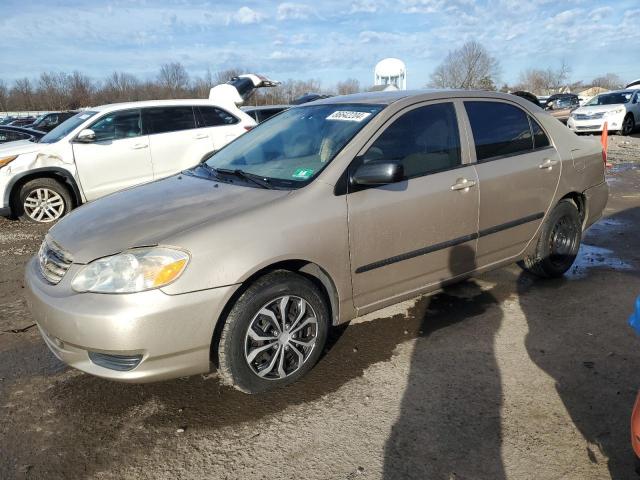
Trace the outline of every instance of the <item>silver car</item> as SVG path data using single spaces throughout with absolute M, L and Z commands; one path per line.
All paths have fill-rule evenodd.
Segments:
M 400 91 L 334 97 L 291 108 L 245 134 L 196 167 L 169 178 L 113 194 L 76 210 L 49 230 L 38 255 L 29 262 L 26 272 L 27 299 L 45 341 L 56 356 L 77 369 L 105 378 L 133 382 L 155 381 L 206 372 L 215 364 L 223 380 L 246 393 L 257 393 L 298 380 L 319 360 L 330 328 L 361 315 L 436 289 L 442 284 L 514 262 L 542 277 L 558 277 L 569 269 L 578 253 L 582 232 L 601 216 L 608 197 L 601 146 L 591 139 L 578 137 L 538 107 L 518 96 L 472 91 Z

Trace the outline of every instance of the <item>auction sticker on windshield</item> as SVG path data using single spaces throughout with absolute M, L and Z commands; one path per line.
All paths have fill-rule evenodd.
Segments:
M 325 119 L 330 120 L 348 121 L 361 122 L 372 114 L 370 112 L 348 111 L 335 111 Z
M 292 176 L 292 178 L 301 179 L 305 180 L 309 178 L 313 175 L 313 169 L 307 168 L 300 168 L 296 169 Z

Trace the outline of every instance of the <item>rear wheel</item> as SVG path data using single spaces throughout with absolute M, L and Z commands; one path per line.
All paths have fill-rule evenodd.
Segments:
M 27 182 L 20 188 L 17 196 L 16 207 L 16 215 L 20 220 L 41 223 L 49 223 L 57 220 L 69 212 L 72 207 L 72 202 L 67 188 L 57 180 L 50 178 L 38 178 Z
M 219 342 L 219 371 L 224 382 L 246 393 L 259 393 L 295 382 L 312 368 L 321 355 L 327 336 L 329 325 L 329 312 L 322 294 L 312 282 L 300 275 L 284 271 L 277 271 L 260 278 L 240 296 L 228 314 Z
M 534 254 L 526 257 L 519 264 L 522 268 L 538 276 L 546 278 L 560 277 L 571 267 L 578 253 L 581 241 L 582 225 L 579 212 L 574 202 L 568 199 L 562 199 L 551 212 L 543 225 Z

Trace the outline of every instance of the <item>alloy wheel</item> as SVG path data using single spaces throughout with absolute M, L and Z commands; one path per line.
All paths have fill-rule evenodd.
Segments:
M 318 324 L 316 315 L 310 304 L 301 297 L 293 296 L 282 296 L 270 301 L 261 308 L 251 321 L 245 336 L 244 348 L 245 360 L 253 372 L 259 377 L 269 380 L 279 380 L 287 377 L 298 371 L 308 359 L 315 347 L 318 334 Z
M 33 220 L 37 222 L 47 223 L 59 219 L 63 214 L 65 210 L 65 204 L 63 198 L 55 191 L 51 189 L 42 187 L 32 190 L 26 197 L 23 204 L 24 212 Z
M 634 126 L 634 122 L 633 118 L 629 115 L 623 120 L 622 131 L 622 135 L 626 136 L 631 134 L 633 130 Z

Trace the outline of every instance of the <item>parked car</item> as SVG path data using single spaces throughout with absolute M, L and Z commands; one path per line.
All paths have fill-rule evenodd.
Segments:
M 15 120 L 15 117 L 11 116 L 8 116 L 0 118 L 0 125 L 6 125 L 10 123 Z
M 631 90 L 620 90 L 603 93 L 596 96 L 579 108 L 573 111 L 567 124 L 569 128 L 579 133 L 586 133 L 601 132 L 606 121 L 608 130 L 617 131 L 622 135 L 630 135 L 636 127 L 636 122 L 640 117 L 640 89 Z
M 209 100 L 167 100 L 124 103 L 102 106 L 78 113 L 41 138 L 39 143 L 26 142 L 13 142 L 0 149 L 0 214 L 12 214 L 23 219 L 38 222 L 50 222 L 56 220 L 78 205 L 131 186 L 169 176 L 196 164 L 213 151 L 219 149 L 255 125 L 255 121 L 230 102 L 222 106 Z
M 132 382 L 146 382 L 202 373 L 217 364 L 223 381 L 247 393 L 257 393 L 293 382 L 308 372 L 321 356 L 330 327 L 479 272 L 516 262 L 541 277 L 559 277 L 571 267 L 579 249 L 582 232 L 600 217 L 609 196 L 599 142 L 577 136 L 525 100 L 512 95 L 489 92 L 443 91 L 422 92 L 394 91 L 335 97 L 294 107 L 261 124 L 189 170 L 168 178 L 120 192 L 80 207 L 50 229 L 38 254 L 27 264 L 25 284 L 27 301 L 46 344 L 58 357 L 75 368 L 104 378 Z
M 289 105 L 270 105 L 266 106 L 240 107 L 244 112 L 250 116 L 258 123 L 260 123 L 285 110 L 291 107 Z
M 541 105 L 537 97 L 533 94 L 529 92 L 525 91 L 514 91 L 516 92 L 512 92 L 512 94 L 524 98 L 529 101 L 535 105 L 539 107 L 541 107 Z
M 36 118 L 34 122 L 25 126 L 25 127 L 46 132 L 50 131 L 69 118 L 70 118 L 78 113 L 77 111 L 63 111 L 61 112 L 51 112 L 43 114 Z
M 550 96 L 543 105 L 545 110 L 546 110 L 553 116 L 562 122 L 566 124 L 570 116 L 571 112 L 578 108 L 580 105 L 578 96 L 573 94 L 556 94 Z
M 11 126 L 9 125 L 0 125 L 0 144 L 22 140 L 26 140 L 32 142 L 36 142 L 45 135 L 45 132 L 40 131 L 27 128 Z
M 35 121 L 35 117 L 31 116 L 27 116 L 29 117 L 24 117 L 14 118 L 10 123 L 9 121 L 8 125 L 15 126 L 25 126 L 31 124 Z

